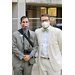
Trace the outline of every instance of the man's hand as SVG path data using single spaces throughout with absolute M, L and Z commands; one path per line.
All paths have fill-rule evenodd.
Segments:
M 24 60 L 27 62 L 30 58 L 30 56 L 28 55 L 24 55 Z

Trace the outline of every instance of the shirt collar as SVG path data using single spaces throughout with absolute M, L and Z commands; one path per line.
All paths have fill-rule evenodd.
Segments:
M 28 34 L 28 30 L 26 31 L 24 31 L 23 29 L 23 33 L 25 34 L 25 32 Z
M 49 27 L 47 29 L 51 30 L 50 29 L 50 24 Z

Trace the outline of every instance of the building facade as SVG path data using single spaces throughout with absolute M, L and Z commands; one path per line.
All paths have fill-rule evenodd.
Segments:
M 28 16 L 28 17 L 30 20 L 30 29 L 34 31 L 35 29 L 41 26 L 40 23 L 40 19 L 39 19 L 41 14 L 47 14 L 51 17 L 49 18 L 62 18 L 62 0 L 12 0 L 12 32 L 20 28 L 20 23 L 19 25 L 20 21 L 20 17 L 24 15 Z M 54 19 L 53 22 L 54 20 L 53 25 L 56 25 L 57 23 L 57 21 L 62 21 L 60 20 Z

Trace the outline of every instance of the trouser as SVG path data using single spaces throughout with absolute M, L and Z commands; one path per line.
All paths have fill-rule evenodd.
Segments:
M 61 71 L 56 72 L 53 70 L 51 65 L 49 59 L 40 58 L 40 64 L 39 75 L 60 75 L 61 73 Z
M 25 63 L 21 63 L 23 64 L 19 67 L 13 67 L 14 73 L 14 75 L 31 75 L 32 67 L 34 65 L 30 65 L 29 67 L 28 62 L 23 62 Z

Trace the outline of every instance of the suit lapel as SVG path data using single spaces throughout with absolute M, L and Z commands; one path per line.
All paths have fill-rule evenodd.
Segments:
M 21 40 L 22 44 L 23 42 L 23 35 L 21 33 L 19 36 Z
M 52 38 L 52 36 L 53 32 L 51 31 L 53 31 L 51 27 L 50 25 L 50 29 L 48 41 L 48 47 L 51 42 Z
M 51 45 L 53 41 L 52 42 L 53 36 L 53 31 L 51 27 L 50 25 L 50 29 L 48 41 L 48 54 L 50 58 Z
M 21 29 L 17 30 L 19 31 L 20 35 L 19 34 L 22 44 L 23 42 L 23 30 Z
M 42 28 L 41 28 L 38 36 L 39 40 L 40 47 L 42 44 Z
M 38 32 L 39 36 L 38 34 L 39 44 L 39 49 L 40 47 L 39 52 L 39 58 L 40 60 L 40 56 L 42 47 L 42 29 L 44 28 L 41 28 L 39 34 Z

